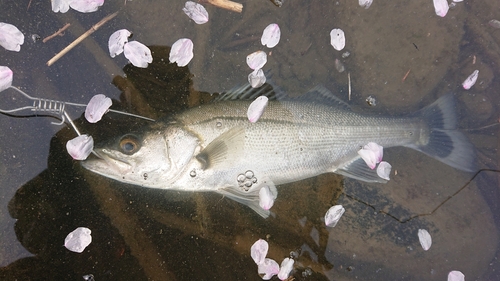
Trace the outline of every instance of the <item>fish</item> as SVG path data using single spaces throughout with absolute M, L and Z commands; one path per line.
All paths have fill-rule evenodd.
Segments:
M 83 167 L 93 172 L 118 181 L 143 187 L 194 192 L 216 192 L 248 206 L 264 218 L 271 213 L 259 205 L 259 191 L 264 187 L 268 188 L 273 197 L 277 196 L 277 186 L 327 173 L 334 173 L 362 181 L 384 183 L 388 181 L 378 176 L 375 170 L 370 169 L 357 152 L 369 142 L 374 142 L 386 148 L 400 146 L 414 149 L 459 170 L 470 172 L 475 171 L 475 150 L 464 134 L 457 129 L 457 116 L 455 108 L 455 97 L 451 94 L 443 95 L 433 103 L 411 114 L 399 116 L 383 116 L 357 112 L 323 86 L 318 86 L 299 97 L 290 97 L 270 91 L 254 91 L 247 85 L 223 94 L 215 101 L 169 115 L 136 132 L 129 132 L 94 149 L 96 156 L 89 158 L 82 163 Z M 269 96 L 268 106 L 258 121 L 252 124 L 247 118 L 247 110 L 252 100 L 259 95 Z

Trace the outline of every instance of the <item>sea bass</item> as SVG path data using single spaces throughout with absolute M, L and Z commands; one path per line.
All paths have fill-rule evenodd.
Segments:
M 247 110 L 252 100 L 248 98 L 249 87 L 244 87 L 221 96 L 218 101 L 195 107 L 156 122 L 142 132 L 131 132 L 95 150 L 100 159 L 92 158 L 83 162 L 84 167 L 94 172 L 118 181 L 146 187 L 186 191 L 210 191 L 217 192 L 248 206 L 265 218 L 270 214 L 259 205 L 259 191 L 266 186 L 273 197 L 277 196 L 276 186 L 331 172 L 367 182 L 386 182 L 360 158 L 357 151 L 369 142 L 374 142 L 384 147 L 404 146 L 417 150 L 460 170 L 473 172 L 475 155 L 473 147 L 457 127 L 454 99 L 452 95 L 446 95 L 416 113 L 399 117 L 384 117 L 367 115 L 354 112 L 349 106 L 323 87 L 317 87 L 299 98 L 271 98 L 265 111 L 257 123 L 250 123 L 247 118 Z

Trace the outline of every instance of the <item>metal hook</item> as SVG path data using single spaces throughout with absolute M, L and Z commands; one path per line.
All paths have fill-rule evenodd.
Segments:
M 13 113 L 19 112 L 25 110 L 29 110 L 35 114 L 50 114 L 62 121 L 58 123 L 56 122 L 50 122 L 56 125 L 62 125 L 67 121 L 71 123 L 73 122 L 69 117 L 65 109 L 67 105 L 83 107 L 86 107 L 86 104 L 82 104 L 53 100 L 33 97 L 29 95 L 23 91 L 15 87 L 11 86 L 8 87 L 15 90 L 29 100 L 33 101 L 32 106 L 25 106 L 12 109 L 8 110 L 0 109 L 0 113 L 11 115 Z M 156 120 L 149 118 L 134 114 L 111 109 L 108 111 L 112 112 L 130 116 L 143 119 L 154 122 Z

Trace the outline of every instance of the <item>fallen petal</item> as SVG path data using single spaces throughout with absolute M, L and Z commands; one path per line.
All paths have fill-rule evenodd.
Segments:
M 275 198 L 276 200 L 277 195 L 272 193 L 272 192 L 268 186 L 263 186 L 259 191 L 259 206 L 265 210 L 270 210 L 274 203 Z
M 345 67 L 343 63 L 340 60 L 336 59 L 335 60 L 334 64 L 336 69 L 339 73 L 343 73 L 341 72 L 345 71 Z
M 11 69 L 9 67 L 5 66 L 0 66 L 0 92 L 8 88 L 12 85 L 13 77 L 13 73 Z
M 368 9 L 371 5 L 373 2 L 373 0 L 359 0 L 359 4 L 360 6 L 366 8 L 364 9 Z
M 255 88 L 261 87 L 266 81 L 266 78 L 262 69 L 256 69 L 251 73 L 249 74 L 248 79 L 249 82 L 252 87 Z
M 435 10 L 436 15 L 441 16 L 439 17 L 444 17 L 447 13 L 449 9 L 449 5 L 447 1 L 448 0 L 433 0 L 433 2 Z
M 251 256 L 257 265 L 263 264 L 265 260 L 269 247 L 268 242 L 262 239 L 258 239 L 251 247 Z
M 330 33 L 331 39 L 331 44 L 334 48 L 335 49 L 339 51 L 343 49 L 345 46 L 345 35 L 343 30 L 339 29 L 332 29 Z
M 273 259 L 266 258 L 263 263 L 259 264 L 258 267 L 258 272 L 262 279 L 264 280 L 268 280 L 272 278 L 273 276 L 278 274 L 280 269 L 279 266 L 276 261 L 272 260 Z
M 258 121 L 258 120 L 262 115 L 268 103 L 268 98 L 265 96 L 260 96 L 252 102 L 248 108 L 247 113 L 248 120 L 252 123 L 254 123 Z
M 364 146 L 364 149 L 366 149 L 370 150 L 374 152 L 376 156 L 376 162 L 379 164 L 383 157 L 383 147 L 373 142 L 369 142 L 368 144 Z
M 108 112 L 108 110 L 112 104 L 112 103 L 111 99 L 102 94 L 98 94 L 98 95 L 93 96 L 89 102 L 86 107 L 85 113 L 85 117 L 88 122 L 93 123 L 100 121 L 103 115 Z
M 369 150 L 361 149 L 358 151 L 358 155 L 363 159 L 370 169 L 374 169 L 376 166 L 376 158 L 375 153 Z
M 110 55 L 113 58 L 117 55 L 121 54 L 124 50 L 124 44 L 128 42 L 128 38 L 131 36 L 131 32 L 125 29 L 121 29 L 121 30 L 116 31 L 109 37 L 108 44 Z
M 246 59 L 248 66 L 253 70 L 262 68 L 267 62 L 267 54 L 263 51 L 256 51 L 256 52 L 249 54 Z
M 278 44 L 280 39 L 281 33 L 279 26 L 274 23 L 269 25 L 264 29 L 261 39 L 261 43 L 269 48 L 273 48 L 274 47 Z
M 458 271 L 450 271 L 448 275 L 448 281 L 465 281 L 465 276 L 462 272 Z
M 193 43 L 190 39 L 184 38 L 178 40 L 172 45 L 169 57 L 170 64 L 176 62 L 179 67 L 181 67 L 185 66 L 190 62 L 194 55 L 193 52 Z
M 78 227 L 73 231 L 66 236 L 64 245 L 68 250 L 79 253 L 82 253 L 87 246 L 91 244 L 92 240 L 91 234 L 91 230 L 85 227 Z
M 73 159 L 78 160 L 84 160 L 89 156 L 93 149 L 94 142 L 92 136 L 90 136 L 85 134 L 77 137 L 73 139 L 68 141 L 66 145 L 67 150 Z
M 422 247 L 425 251 L 429 250 L 432 244 L 432 239 L 430 235 L 427 230 L 423 229 L 419 229 L 418 231 L 418 235 L 420 243 Z
M 495 19 L 489 21 L 489 25 L 495 28 L 500 28 L 500 21 Z
M 329 227 L 335 227 L 338 222 L 343 214 L 344 214 L 345 210 L 342 205 L 337 205 L 333 206 L 326 212 L 325 217 L 325 225 Z
M 475 70 L 471 75 L 466 78 L 462 84 L 464 89 L 467 90 L 468 90 L 476 83 L 478 76 L 479 70 Z
M 0 45 L 6 49 L 10 51 L 15 51 L 19 52 L 20 51 L 20 47 L 24 42 L 24 36 L 22 33 L 18 28 L 11 24 L 0 22 Z
M 278 274 L 278 278 L 281 280 L 286 280 L 289 276 L 290 272 L 292 271 L 294 263 L 294 260 L 289 258 L 286 258 L 282 261 L 281 266 Z
M 374 169 L 375 168 L 377 163 L 380 163 L 383 157 L 383 147 L 373 142 L 371 142 L 361 148 L 358 152 L 358 155 L 362 156 L 361 157 L 370 168 L 370 169 Z
M 132 41 L 124 45 L 124 55 L 134 66 L 142 68 L 147 68 L 148 63 L 152 63 L 153 60 L 150 49 L 142 43 L 136 41 Z
M 57 12 L 66 13 L 69 9 L 69 0 L 51 0 L 52 8 L 53 12 Z
M 381 161 L 378 166 L 376 171 L 378 176 L 383 179 L 388 180 L 390 180 L 390 174 L 392 166 L 387 162 L 385 161 Z
M 84 13 L 94 12 L 98 10 L 99 7 L 103 5 L 104 1 L 105 0 L 69 0 L 69 6 L 73 9 L 78 11 Z
M 203 24 L 207 22 L 208 22 L 209 18 L 208 12 L 206 10 L 202 5 L 191 1 L 187 1 L 183 10 L 186 15 L 198 24 Z

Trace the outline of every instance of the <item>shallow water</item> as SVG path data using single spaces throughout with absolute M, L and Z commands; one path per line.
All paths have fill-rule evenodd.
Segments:
M 50 125 L 51 118 L 14 118 L 1 115 L 0 208 L 0 276 L 5 280 L 81 280 L 90 273 L 98 280 L 261 280 L 249 252 L 251 244 L 260 238 L 270 241 L 269 256 L 279 262 L 292 255 L 296 261 L 293 276 L 298 280 L 445 280 L 449 270 L 461 270 L 468 280 L 499 280 L 498 244 L 500 217 L 498 172 L 484 171 L 431 215 L 417 217 L 405 223 L 401 222 L 415 215 L 428 213 L 467 184 L 474 174 L 458 171 L 417 152 L 401 148 L 387 149 L 383 156 L 398 171 L 387 185 L 367 184 L 333 175 L 325 175 L 280 187 L 273 217 L 264 220 L 247 208 L 217 194 L 193 194 L 147 189 L 115 182 L 87 172 L 67 155 L 64 144 L 76 135 L 69 128 Z M 14 72 L 14 85 L 37 97 L 84 103 L 97 93 L 103 93 L 115 99 L 116 108 L 156 118 L 211 99 L 209 93 L 221 92 L 246 82 L 250 70 L 244 61 L 247 55 L 258 50 L 268 51 L 268 62 L 263 69 L 272 71 L 272 83 L 291 95 L 297 95 L 321 83 L 358 110 L 376 114 L 411 113 L 448 92 L 454 92 L 459 102 L 460 126 L 478 149 L 480 168 L 498 169 L 499 126 L 480 128 L 498 122 L 499 99 L 500 30 L 486 24 L 492 19 L 500 19 L 496 1 L 460 2 L 443 18 L 436 16 L 431 1 L 384 3 L 377 1 L 368 9 L 360 8 L 356 1 L 313 3 L 289 0 L 280 8 L 265 0 L 246 2 L 241 14 L 204 4 L 210 15 L 209 24 L 195 25 L 182 11 L 183 1 L 107 1 L 98 12 L 87 14 L 70 11 L 65 14 L 54 14 L 50 8 L 50 1 L 26 1 L 0 3 L 2 21 L 14 24 L 26 35 L 26 41 L 19 53 L 0 50 L 0 65 L 9 66 Z M 145 70 L 129 67 L 123 55 L 111 60 L 107 50 L 107 41 L 110 34 L 122 27 L 132 31 L 136 40 L 152 47 L 156 62 Z M 145 125 L 139 120 L 110 114 L 95 126 L 78 119 L 78 126 L 99 140 Z M 179 69 L 168 63 L 169 46 L 184 36 L 194 41 L 195 55 L 188 68 Z M 45 62 L 104 16 L 119 10 L 120 14 L 49 68 Z M 93 243 L 81 254 L 70 252 L 63 247 L 65 236 L 80 225 L 92 229 Z M 281 42 L 270 51 L 259 43 L 262 30 L 272 22 L 280 24 L 282 32 Z M 347 211 L 334 229 L 326 229 L 321 219 L 330 206 L 341 203 Z M 340 53 L 329 44 L 331 28 L 342 28 L 346 34 L 346 48 Z M 30 40 L 33 33 L 45 38 L 68 22 L 72 25 L 64 35 L 44 43 Z M 416 236 L 419 228 L 426 228 L 434 239 L 430 251 L 423 251 Z M 479 81 L 468 91 L 462 90 L 461 83 L 475 69 L 479 70 Z M 335 70 L 335 58 L 344 62 L 347 71 L 340 73 Z M 371 107 L 364 101 L 370 95 L 376 98 L 377 106 Z M 81 109 L 71 108 L 68 113 L 75 118 L 82 114 Z M 351 78 L 352 94 L 348 102 L 348 72 Z M 345 50 L 351 53 L 346 59 L 341 57 Z

